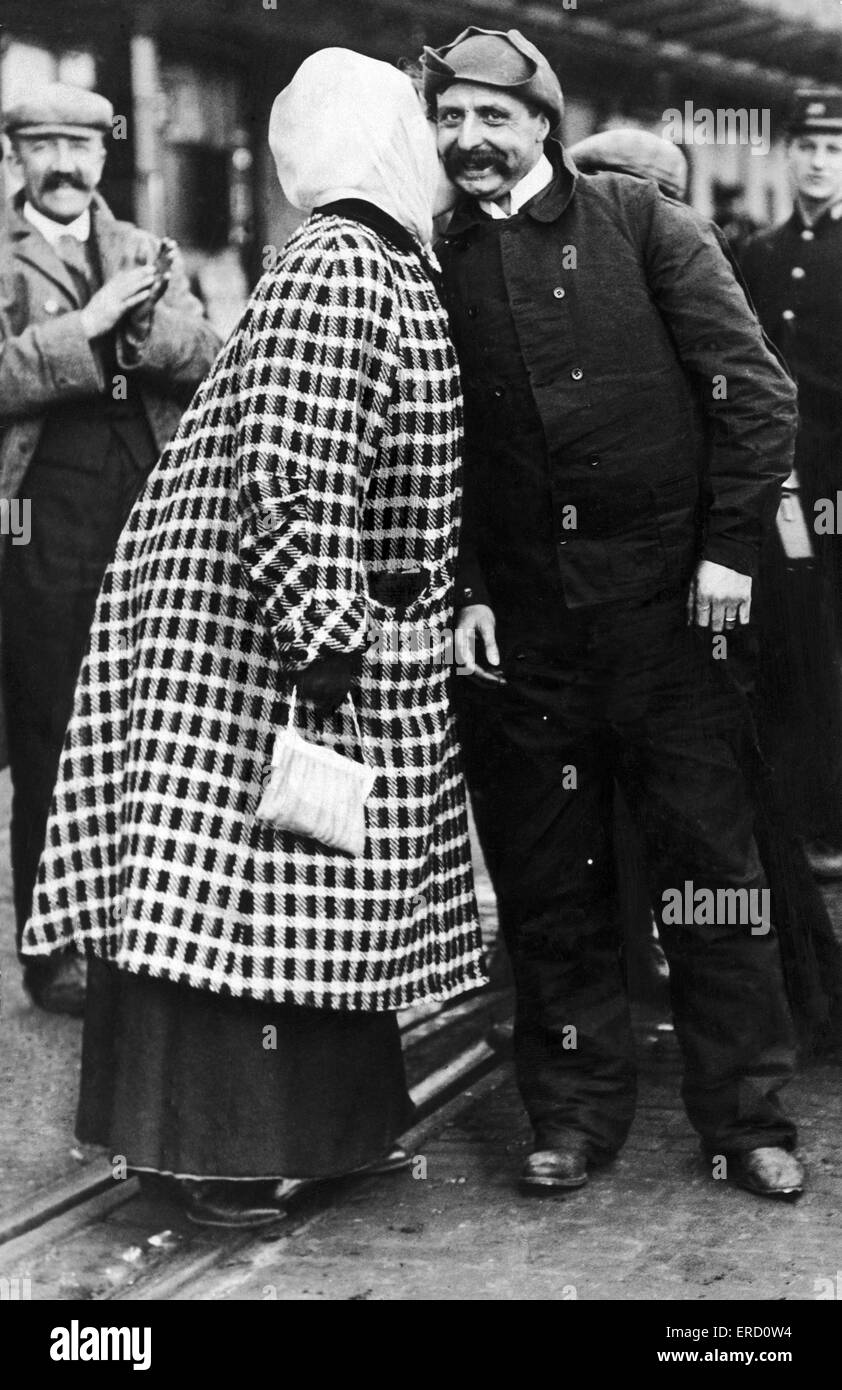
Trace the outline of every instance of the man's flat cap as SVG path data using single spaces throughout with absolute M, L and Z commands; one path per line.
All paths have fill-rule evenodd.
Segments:
M 563 98 L 559 81 L 543 54 L 517 30 L 495 31 L 469 26 L 452 42 L 437 49 L 425 47 L 423 55 L 425 97 L 430 102 L 453 83 L 463 81 L 503 89 L 524 100 L 534 102 L 544 110 L 551 122 L 551 133 L 558 136 L 563 112 Z
M 111 130 L 114 111 L 111 102 L 101 95 L 83 88 L 56 82 L 34 87 L 14 100 L 3 113 L 3 129 L 8 134 L 78 134 L 80 129 L 107 132 Z
M 788 129 L 791 134 L 813 133 L 842 133 L 842 91 L 835 89 L 823 89 L 811 90 L 799 89 L 795 94 L 788 123 Z
M 639 177 L 653 179 L 666 195 L 679 199 L 683 198 L 687 188 L 688 168 L 686 157 L 676 144 L 649 131 L 632 127 L 618 127 L 590 135 L 567 149 L 579 169 L 585 172 L 607 170 L 628 173 Z

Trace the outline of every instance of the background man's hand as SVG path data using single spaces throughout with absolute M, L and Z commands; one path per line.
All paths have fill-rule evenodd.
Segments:
M 80 315 L 84 331 L 89 340 L 99 337 L 110 331 L 131 310 L 144 302 L 149 296 L 155 280 L 155 268 L 151 264 L 118 271 L 94 294 L 89 302 L 82 310 Z
M 136 260 L 139 265 L 150 265 L 156 274 L 147 297 L 127 315 L 124 330 L 137 343 L 142 343 L 148 336 L 151 329 L 155 306 L 166 290 L 170 280 L 177 244 L 170 238 L 165 238 L 161 241 L 156 261 L 147 263 L 145 250 L 137 253 Z
M 714 633 L 732 629 L 739 623 L 745 625 L 749 623 L 751 605 L 752 581 L 750 577 L 711 561 L 702 560 L 699 564 L 689 590 L 687 604 L 687 621 L 704 628 L 710 627 Z
M 492 609 L 486 605 L 474 604 L 463 608 L 459 614 L 454 643 L 456 664 L 463 674 L 484 676 L 491 681 L 498 678 L 483 669 L 483 654 L 486 666 L 499 667 L 500 659 L 495 637 L 495 619 Z M 483 644 L 477 652 L 478 636 Z

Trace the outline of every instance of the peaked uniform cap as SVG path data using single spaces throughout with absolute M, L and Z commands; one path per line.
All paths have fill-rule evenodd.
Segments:
M 801 89 L 795 93 L 787 129 L 792 134 L 812 132 L 842 133 L 842 91 L 835 89 L 819 89 L 815 90 Z
M 581 171 L 613 170 L 655 180 L 664 193 L 675 198 L 683 198 L 686 191 L 688 172 L 687 159 L 675 143 L 646 130 L 622 127 L 596 133 L 585 138 L 568 148 L 568 152 Z
M 470 25 L 452 42 L 437 49 L 424 47 L 423 56 L 425 98 L 430 102 L 454 82 L 465 81 L 503 89 L 522 99 L 534 102 L 544 110 L 551 122 L 551 135 L 559 135 L 563 111 L 563 96 L 559 82 L 548 61 L 540 51 L 516 29 L 505 31 L 486 30 Z
M 111 102 L 100 94 L 68 84 L 55 82 L 34 87 L 11 102 L 3 114 L 3 130 L 8 134 L 78 134 L 80 129 L 107 132 L 111 130 L 114 110 Z

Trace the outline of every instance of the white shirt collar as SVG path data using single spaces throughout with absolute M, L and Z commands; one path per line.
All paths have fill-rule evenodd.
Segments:
M 502 220 L 515 215 L 521 207 L 550 183 L 554 175 L 553 167 L 546 154 L 542 154 L 538 161 L 533 167 L 510 191 L 510 212 L 505 212 L 497 202 L 480 201 L 480 207 L 495 220 Z
M 51 246 L 55 246 L 61 236 L 70 236 L 81 242 L 86 242 L 90 236 L 91 217 L 90 208 L 86 208 L 76 219 L 69 223 L 60 223 L 43 214 L 26 201 L 22 209 L 23 217 L 42 234 Z

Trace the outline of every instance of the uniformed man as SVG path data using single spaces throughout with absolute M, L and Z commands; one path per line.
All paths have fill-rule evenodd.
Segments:
M 725 1157 L 729 1177 L 763 1195 L 793 1197 L 803 1185 L 793 1129 L 776 1095 L 793 1070 L 793 1041 L 777 946 L 767 918 L 755 931 L 717 895 L 765 890 L 741 761 L 745 713 L 724 655 L 749 615 L 757 553 L 791 464 L 796 422 L 795 387 L 770 350 L 714 235 L 692 212 L 663 197 L 654 183 L 607 172 L 580 179 L 556 139 L 562 116 L 562 91 L 544 56 L 519 33 L 467 29 L 451 45 L 425 51 L 425 91 L 436 116 L 444 167 L 463 192 L 439 249 L 463 377 L 467 440 L 458 655 L 470 669 L 475 639 L 485 648 L 481 664 L 503 677 L 496 805 L 501 853 L 496 869 L 516 986 L 515 1056 L 519 1083 L 536 1138 L 521 1179 L 528 1191 L 570 1191 L 586 1183 L 589 1165 L 609 1160 L 624 1143 L 635 1107 L 633 1042 L 619 974 L 610 821 L 615 775 L 647 842 L 652 901 L 664 910 L 680 891 L 723 903 L 712 915 L 661 911 L 660 934 L 669 959 L 676 1030 L 685 1058 L 684 1101 L 709 1156 Z M 697 398 L 705 399 L 706 430 L 694 417 Z
M 798 382 L 800 421 L 793 474 L 787 486 L 795 505 L 800 484 L 801 506 L 808 527 L 801 554 L 815 556 L 816 576 L 809 563 L 785 563 L 771 554 L 769 592 L 776 590 L 772 621 L 772 694 L 775 674 L 787 677 L 770 711 L 770 722 L 786 739 L 791 766 L 781 772 L 792 784 L 791 802 L 815 873 L 824 878 L 842 877 L 842 770 L 840 766 L 840 693 L 836 657 L 842 645 L 842 540 L 836 528 L 837 498 L 842 485 L 842 91 L 798 91 L 788 129 L 788 154 L 795 206 L 786 222 L 749 240 L 742 254 L 743 272 L 763 326 L 785 358 Z M 830 606 L 831 624 L 821 604 Z
M 11 843 L 18 937 L 27 919 L 61 747 L 101 579 L 125 519 L 163 445 L 174 433 L 186 402 L 210 366 L 220 343 L 189 290 L 175 245 L 161 242 L 131 224 L 116 221 L 97 192 L 114 115 L 110 101 L 98 94 L 56 82 L 30 91 L 5 111 L 3 125 L 11 143 L 11 162 L 22 181 L 0 249 L 0 495 L 28 524 L 3 540 L 0 615 L 2 619 L 2 687 L 13 789 Z M 73 956 L 26 964 L 24 981 L 33 999 L 48 1010 L 80 1013 L 84 996 L 84 970 Z

